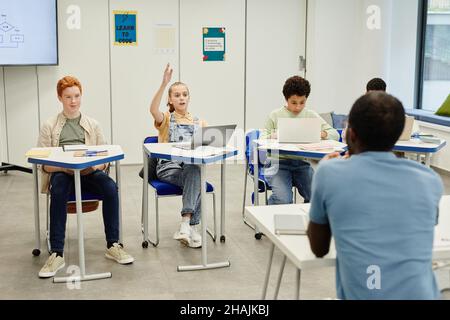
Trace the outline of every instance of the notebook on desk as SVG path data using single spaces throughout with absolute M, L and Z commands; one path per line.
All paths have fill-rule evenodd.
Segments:
M 301 214 L 274 214 L 274 230 L 275 234 L 280 235 L 305 235 L 307 228 L 307 224 L 305 215 Z
M 194 133 L 190 142 L 188 143 L 175 144 L 173 147 L 187 150 L 191 150 L 206 146 L 211 147 L 221 148 L 226 147 L 230 139 L 233 134 L 236 127 L 236 123 L 231 125 L 209 126 L 200 128 L 196 131 Z
M 322 120 L 318 118 L 278 118 L 278 139 L 279 143 L 315 143 L 320 142 L 321 138 L 321 130 Z

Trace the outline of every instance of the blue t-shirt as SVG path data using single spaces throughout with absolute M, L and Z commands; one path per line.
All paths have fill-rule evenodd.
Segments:
M 435 224 L 437 223 L 439 202 L 444 189 L 439 176 L 430 169 L 416 162 L 398 158 L 390 152 L 367 152 L 352 156 L 348 160 L 337 159 L 321 162 L 313 179 L 310 218 L 312 222 L 319 224 L 329 224 L 334 238 L 337 253 L 336 270 L 336 287 L 338 299 L 438 299 L 440 295 L 432 269 L 432 250 Z

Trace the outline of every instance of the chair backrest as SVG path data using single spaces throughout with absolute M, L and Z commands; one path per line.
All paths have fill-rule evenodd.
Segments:
M 255 145 L 255 140 L 259 139 L 260 135 L 260 130 L 251 130 L 253 131 L 249 131 L 246 135 L 246 145 L 245 154 L 247 166 L 250 173 L 253 173 L 253 153 Z M 263 165 L 265 161 L 266 156 L 266 152 L 259 151 L 258 156 L 258 161 L 259 167 L 260 169 Z
M 247 164 L 248 163 L 250 163 L 251 154 L 252 154 L 254 146 L 254 140 L 256 140 L 258 139 L 260 135 L 260 131 L 258 130 L 252 130 L 246 134 L 246 142 L 245 147 L 246 145 L 245 155 Z
M 157 162 L 157 158 L 148 158 L 148 173 L 149 181 L 156 180 L 157 180 L 156 170 Z M 156 136 L 149 136 L 144 139 L 144 143 L 158 143 L 158 137 Z M 143 178 L 144 174 L 144 168 L 142 168 L 139 173 L 139 177 Z
M 149 136 L 144 139 L 144 143 L 158 143 L 158 137 L 156 136 Z

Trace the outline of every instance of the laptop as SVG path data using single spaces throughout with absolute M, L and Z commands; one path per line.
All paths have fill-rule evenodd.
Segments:
M 401 135 L 398 140 L 401 141 L 409 141 L 411 138 L 414 122 L 414 117 L 406 115 L 405 118 L 405 123 L 403 131 Z
M 321 133 L 322 119 L 318 118 L 278 118 L 278 137 L 279 143 L 315 143 L 320 142 L 321 138 Z
M 202 146 L 207 146 L 221 148 L 226 147 L 230 139 L 233 134 L 236 127 L 236 123 L 231 125 L 226 125 L 212 126 L 202 127 L 195 131 L 191 140 L 190 143 L 177 145 L 174 145 L 174 147 L 189 150 L 195 149 Z

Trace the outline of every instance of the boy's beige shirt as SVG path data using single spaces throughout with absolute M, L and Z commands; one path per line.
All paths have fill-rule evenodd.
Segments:
M 65 124 L 67 119 L 62 112 L 57 115 L 49 119 L 42 125 L 39 136 L 37 146 L 42 148 L 49 147 L 59 147 L 59 140 L 61 132 Z M 84 130 L 85 134 L 85 145 L 99 145 L 106 144 L 100 125 L 96 120 L 81 114 L 80 125 Z M 41 173 L 41 193 L 48 193 L 50 174 L 43 172 L 40 165 Z

